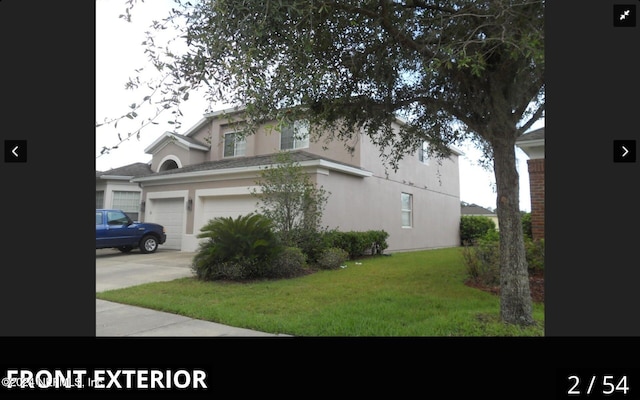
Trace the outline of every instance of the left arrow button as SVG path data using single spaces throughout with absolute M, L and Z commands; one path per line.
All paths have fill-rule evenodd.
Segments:
M 5 162 L 27 162 L 27 140 L 5 140 Z

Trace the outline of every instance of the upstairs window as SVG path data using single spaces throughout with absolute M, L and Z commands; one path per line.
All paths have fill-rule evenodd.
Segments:
M 240 135 L 232 132 L 224 135 L 224 157 L 244 156 L 246 148 L 246 139 Z
M 425 140 L 424 142 L 423 140 L 421 148 L 418 151 L 418 155 L 419 161 L 426 165 L 430 164 L 429 163 L 428 150 L 428 144 Z
M 281 130 L 281 139 L 280 150 L 286 150 L 309 148 L 309 125 L 308 121 L 299 120 L 294 122 L 292 125 L 285 127 Z

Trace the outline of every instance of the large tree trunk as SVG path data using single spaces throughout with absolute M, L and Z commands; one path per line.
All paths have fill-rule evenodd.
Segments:
M 499 222 L 500 246 L 500 311 L 501 319 L 507 323 L 523 326 L 535 324 L 532 314 L 532 302 L 529 284 L 528 268 L 525 251 L 519 204 L 519 177 L 516 169 L 515 148 L 515 136 L 511 140 L 501 137 L 500 139 L 493 141 L 494 163 L 494 168 L 497 190 L 497 211 Z

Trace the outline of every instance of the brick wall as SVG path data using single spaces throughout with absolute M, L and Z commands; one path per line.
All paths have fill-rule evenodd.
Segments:
M 530 187 L 531 207 L 531 215 L 532 233 L 533 239 L 544 239 L 545 189 L 544 159 L 528 159 L 528 167 Z

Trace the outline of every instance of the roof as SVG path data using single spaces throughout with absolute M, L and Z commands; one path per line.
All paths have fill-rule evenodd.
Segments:
M 277 154 L 243 157 L 237 157 L 214 161 L 210 161 L 186 166 L 182 168 L 172 169 L 155 173 L 154 172 L 153 176 L 168 175 L 191 172 L 226 169 L 241 168 L 274 164 L 277 162 Z M 290 152 L 293 162 L 299 162 L 322 159 L 352 167 L 358 168 L 347 164 L 338 162 L 321 156 L 304 151 L 299 150 Z
M 461 214 L 464 215 L 495 215 L 495 212 L 492 211 L 475 204 L 470 204 L 462 203 L 461 206 Z
M 520 136 L 516 141 L 516 143 L 521 144 L 523 144 L 534 141 L 540 141 L 544 142 L 545 136 L 545 128 L 543 127 L 541 128 L 527 132 Z
M 167 142 L 173 142 L 178 144 L 187 149 L 195 149 L 203 151 L 207 151 L 211 147 L 191 137 L 170 132 L 166 132 L 162 135 L 144 150 L 146 153 L 151 154 L 155 153 L 158 150 Z
M 277 153 L 273 154 L 249 157 L 237 157 L 215 161 L 209 161 L 201 163 L 154 173 L 150 175 L 134 177 L 131 182 L 177 182 L 186 179 L 209 179 L 215 176 L 239 176 L 239 174 L 255 174 L 268 165 L 278 164 Z M 300 150 L 289 152 L 293 161 L 302 167 L 322 168 L 360 177 L 367 177 L 374 174 L 361 168 Z
M 125 179 L 123 178 L 129 179 L 134 176 L 145 175 L 152 173 L 151 166 L 147 163 L 138 162 L 120 167 L 108 170 L 109 171 L 96 171 L 96 179 Z
M 530 159 L 539 159 L 544 158 L 545 140 L 545 128 L 543 127 L 526 133 L 521 136 L 516 141 L 516 145 L 525 152 Z

